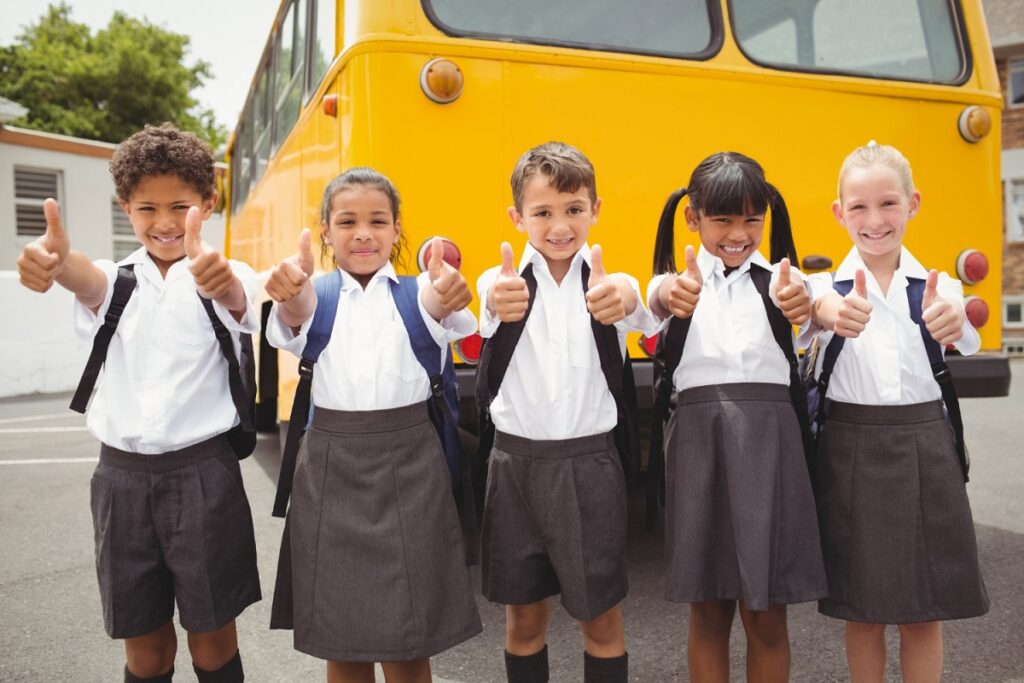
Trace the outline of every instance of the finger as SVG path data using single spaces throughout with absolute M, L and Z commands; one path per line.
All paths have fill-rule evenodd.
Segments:
M 60 257 L 55 253 L 48 252 L 42 245 L 37 244 L 26 247 L 23 253 L 27 266 L 33 266 L 48 271 L 52 270 L 60 264 Z
M 854 277 L 854 282 L 853 293 L 862 298 L 863 299 L 867 299 L 866 272 L 862 269 L 856 269 Z
M 306 271 L 296 263 L 287 261 L 281 263 L 281 272 L 288 285 L 295 286 L 301 286 L 309 277 Z
M 512 246 L 507 242 L 502 242 L 501 247 L 502 263 L 500 275 L 513 276 L 517 275 L 514 264 L 514 254 Z
M 311 232 L 307 227 L 301 231 L 299 238 L 299 261 L 298 265 L 303 272 L 308 278 L 314 274 L 315 264 L 311 246 Z
M 922 304 L 924 308 L 928 308 L 935 300 L 937 296 L 937 291 L 938 271 L 933 269 L 929 271 L 929 272 L 926 282 Z
M 441 277 L 443 260 L 444 248 L 443 238 L 435 237 L 431 241 L 428 262 L 428 269 L 429 277 L 432 282 L 437 280 Z
M 702 284 L 702 278 L 697 264 L 696 253 L 692 245 L 687 245 L 685 251 L 686 273 L 692 280 Z
M 200 209 L 196 206 L 192 206 L 188 210 L 185 221 L 185 227 L 184 246 L 186 255 L 190 260 L 199 258 L 203 252 L 201 236 L 201 226 L 202 222 Z
M 922 314 L 922 320 L 927 324 L 933 323 L 947 313 L 950 308 L 945 301 L 934 301 L 926 306 Z
M 788 257 L 782 259 L 780 263 L 779 278 L 779 282 L 783 283 L 783 286 L 790 284 L 791 272 L 791 265 Z
M 681 288 L 673 288 L 673 295 L 674 295 L 683 291 L 693 294 L 699 294 L 702 289 L 702 285 L 699 279 L 693 279 L 687 272 L 687 274 L 678 278 L 678 282 Z
M 607 276 L 603 264 L 603 257 L 601 245 L 594 245 L 591 250 L 591 270 L 588 283 L 588 287 L 593 287 L 603 282 Z
M 48 247 L 54 248 L 56 242 L 61 242 L 67 239 L 67 234 L 62 222 L 58 203 L 53 198 L 49 198 L 44 201 L 43 209 L 47 227 L 45 235 Z

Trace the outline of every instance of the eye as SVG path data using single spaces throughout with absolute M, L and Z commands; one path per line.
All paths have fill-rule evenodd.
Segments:
M 583 213 L 583 209 L 581 207 L 575 206 L 577 207 L 570 207 L 569 212 L 570 214 L 574 214 L 575 215 Z
M 550 214 L 550 212 L 546 210 L 538 210 L 540 211 L 536 211 L 533 215 L 536 217 L 548 217 Z

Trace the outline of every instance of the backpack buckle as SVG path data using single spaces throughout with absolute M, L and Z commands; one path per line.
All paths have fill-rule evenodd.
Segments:
M 300 376 L 302 379 L 311 380 L 313 375 L 314 363 L 302 358 L 299 363 L 298 371 Z
M 438 398 L 442 397 L 444 388 L 444 383 L 442 375 L 438 374 L 430 377 L 430 390 L 433 397 Z

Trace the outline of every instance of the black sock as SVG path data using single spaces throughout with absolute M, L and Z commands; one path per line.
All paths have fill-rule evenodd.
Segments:
M 240 656 L 240 652 L 236 652 L 233 658 L 216 671 L 208 671 L 201 669 L 193 664 L 193 667 L 198 679 L 199 683 L 242 683 L 244 680 L 244 673 Z
M 585 651 L 584 656 L 584 683 L 628 683 L 628 652 L 618 657 L 604 658 L 596 657 Z
M 172 667 L 167 673 L 149 678 L 142 678 L 130 672 L 127 666 L 125 666 L 124 673 L 124 683 L 171 683 L 175 669 Z
M 507 650 L 505 653 L 505 660 L 508 683 L 547 683 L 549 679 L 548 653 L 546 644 L 542 649 L 533 654 L 524 656 L 510 654 Z

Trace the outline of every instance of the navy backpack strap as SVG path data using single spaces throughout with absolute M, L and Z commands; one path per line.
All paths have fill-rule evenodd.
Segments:
M 845 344 L 845 338 L 835 333 L 829 343 L 825 348 L 821 371 L 817 379 L 819 404 L 816 416 L 816 434 L 820 434 L 823 428 L 826 417 L 827 393 L 831 377 L 840 354 Z M 833 288 L 839 295 L 844 297 L 853 289 L 853 280 L 834 281 Z
M 949 421 L 954 433 L 955 444 L 965 483 L 969 480 L 969 471 L 970 463 L 964 439 L 964 431 L 959 402 L 950 370 L 944 359 L 940 344 L 932 338 L 923 319 L 922 304 L 926 281 L 918 278 L 908 278 L 907 293 L 911 319 L 918 325 L 934 378 L 939 385 Z
M 100 371 L 106 359 L 110 342 L 117 328 L 121 316 L 137 285 L 133 266 L 119 266 L 114 284 L 112 297 L 102 325 L 94 337 L 92 349 L 82 376 L 69 408 L 84 414 Z
M 213 327 L 220 350 L 228 365 L 229 391 L 240 420 L 239 425 L 227 434 L 233 449 L 240 459 L 251 454 L 256 444 L 256 435 L 253 406 L 255 373 L 254 365 L 246 363 L 245 374 L 234 349 L 232 335 L 216 313 L 212 301 L 197 293 Z M 253 358 L 251 334 L 240 334 L 241 351 L 245 360 Z
M 444 383 L 441 356 L 442 350 L 430 334 L 419 310 L 418 297 L 419 290 L 416 277 L 412 276 L 400 276 L 397 283 L 391 281 L 392 296 L 407 331 L 414 354 L 429 378 L 431 395 L 438 407 L 448 413 L 447 418 L 455 420 L 444 400 Z M 446 360 L 451 358 L 450 353 L 446 353 Z
M 284 448 L 273 511 L 274 517 L 284 517 L 291 491 L 299 445 L 310 416 L 311 383 L 315 364 L 331 337 L 338 306 L 341 286 L 341 273 L 337 270 L 317 278 L 313 282 L 317 297 L 316 307 L 299 364 L 299 380 L 294 399 Z

